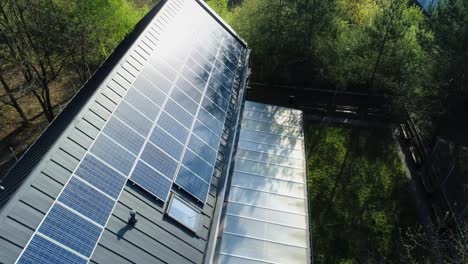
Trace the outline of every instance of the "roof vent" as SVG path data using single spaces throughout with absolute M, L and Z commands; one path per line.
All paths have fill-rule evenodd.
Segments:
M 135 210 L 131 210 L 130 212 L 130 216 L 128 220 L 128 224 L 134 226 L 138 220 L 137 220 L 136 216 L 136 212 Z

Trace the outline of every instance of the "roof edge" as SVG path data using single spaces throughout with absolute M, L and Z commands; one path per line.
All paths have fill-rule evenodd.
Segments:
M 202 0 L 194 0 L 199 3 L 201 7 L 207 11 L 217 22 L 237 40 L 246 48 L 248 47 L 247 42 L 237 34 L 237 32 L 229 25 L 209 6 Z
M 224 203 L 226 195 L 228 192 L 228 185 L 231 174 L 231 169 L 234 159 L 234 152 L 237 146 L 239 132 L 240 130 L 239 121 L 241 120 L 243 105 L 246 98 L 246 88 L 248 81 L 250 57 L 251 50 L 247 49 L 246 51 L 245 60 L 242 72 L 242 76 L 239 92 L 239 96 L 237 99 L 236 106 L 235 121 L 233 122 L 235 126 L 231 134 L 232 135 L 231 142 L 229 142 L 229 155 L 227 160 L 226 158 L 226 164 L 223 169 L 223 177 L 220 183 L 221 187 L 218 192 L 216 203 L 213 214 L 211 229 L 206 249 L 203 263 L 208 264 L 212 264 L 216 253 L 216 248 L 218 245 L 219 230 L 223 211 L 224 211 Z

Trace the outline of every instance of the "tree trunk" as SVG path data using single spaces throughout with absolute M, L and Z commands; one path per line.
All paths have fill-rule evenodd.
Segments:
M 49 110 L 46 102 L 38 93 L 35 89 L 32 93 L 33 93 L 34 97 L 35 96 L 39 103 L 42 109 L 45 116 L 50 123 L 53 120 L 54 116 L 53 117 L 53 112 Z
M 47 109 L 49 116 L 48 121 L 51 122 L 54 118 L 55 114 L 54 116 L 53 108 L 50 97 L 50 90 L 48 86 L 48 84 L 46 80 L 43 80 L 43 85 L 45 101 Z
M 5 91 L 8 96 L 10 101 L 10 105 L 15 108 L 15 109 L 18 113 L 20 116 L 22 120 L 22 123 L 27 126 L 29 125 L 29 121 L 24 112 L 18 103 L 11 90 L 8 84 L 4 78 L 3 73 L 3 71 L 0 67 L 0 82 L 4 88 Z
M 374 67 L 370 80 L 369 84 L 369 88 L 372 89 L 373 89 L 374 83 L 375 78 L 378 67 L 380 63 L 381 58 L 387 41 L 387 37 L 389 29 L 387 26 L 387 29 L 386 29 L 382 43 L 379 49 L 379 51 Z

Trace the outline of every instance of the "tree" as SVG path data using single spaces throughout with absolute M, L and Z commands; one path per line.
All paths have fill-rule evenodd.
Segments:
M 247 42 L 252 50 L 254 80 L 274 84 L 281 84 L 294 82 L 302 82 L 293 77 L 300 77 L 295 74 L 294 69 L 299 68 L 303 71 L 316 72 L 314 68 L 318 68 L 319 62 L 315 59 L 317 55 L 316 44 L 320 36 L 325 33 L 333 13 L 335 1 L 295 0 L 290 1 L 280 0 L 269 1 L 265 0 L 245 0 L 241 5 L 234 7 L 230 13 L 224 16 L 233 27 Z M 219 4 L 220 0 L 210 1 L 217 10 L 220 5 L 225 10 L 226 5 Z M 311 74 L 303 77 L 309 78 Z
M 0 84 L 3 88 L 5 94 L 0 98 L 3 103 L 12 107 L 16 110 L 19 115 L 21 119 L 23 124 L 29 125 L 29 121 L 20 105 L 19 104 L 16 97 L 15 89 L 12 88 L 10 83 L 8 82 L 7 77 L 5 71 L 5 67 L 9 67 L 12 63 L 8 61 L 9 56 L 7 40 L 2 32 L 0 30 Z M 0 25 L 3 25 L 3 21 L 0 17 Z
M 141 8 L 136 8 L 130 3 L 126 1 L 114 0 L 84 0 L 80 1 L 63 1 L 59 2 L 62 9 L 68 13 L 67 17 L 67 21 L 70 32 L 68 34 L 75 37 L 71 50 L 70 62 L 82 82 L 86 81 L 94 70 L 112 51 L 144 14 L 148 11 L 148 7 L 144 3 L 140 3 Z
M 17 101 L 15 94 L 13 90 L 8 83 L 4 75 L 3 65 L 0 65 L 0 83 L 2 86 L 5 92 L 5 97 L 9 98 L 7 99 L 9 100 L 5 100 L 2 98 L 1 100 L 4 104 L 12 106 L 17 112 L 19 115 L 21 119 L 23 124 L 28 125 L 29 125 L 29 121 L 25 114 L 23 110 Z
M 468 75 L 466 62 L 468 61 L 468 2 L 463 0 L 447 0 L 445 1 L 440 1 L 439 5 L 433 12 L 430 18 L 430 25 L 437 39 L 437 43 L 440 48 L 435 57 L 437 61 L 436 69 L 434 75 L 436 83 L 444 90 L 445 96 L 441 98 L 443 104 L 451 114 L 460 109 L 460 105 L 468 104 Z
M 54 117 L 53 107 L 50 95 L 50 83 L 56 79 L 64 68 L 67 62 L 69 55 L 68 48 L 72 40 L 67 34 L 63 34 L 66 30 L 62 12 L 53 1 L 47 0 L 40 0 L 36 1 L 26 0 L 21 1 L 7 1 L 1 11 L 4 18 L 5 25 L 4 29 L 5 35 L 9 40 L 10 56 L 15 60 L 16 64 L 20 66 L 25 82 L 41 106 L 47 120 L 52 121 Z
M 468 242 L 466 238 L 468 234 L 468 225 L 466 224 L 461 227 L 460 233 L 434 226 L 430 226 L 425 230 L 421 228 L 409 229 L 405 231 L 401 242 L 405 250 L 401 253 L 402 258 L 401 261 L 405 263 L 445 263 L 449 264 L 468 263 Z
M 110 53 L 125 35 L 140 18 L 148 7 L 138 9 L 134 7 L 127 1 L 113 0 L 84 1 L 44 0 L 5 0 L 0 7 L 0 31 L 4 40 L 2 44 L 2 56 L 7 56 L 11 66 L 16 67 L 18 74 L 12 78 L 19 79 L 21 74 L 22 83 L 21 87 L 34 95 L 41 107 L 48 121 L 52 121 L 54 117 L 54 111 L 51 99 L 50 85 L 54 82 L 59 82 L 65 71 L 70 76 L 69 67 L 75 70 L 82 84 L 90 77 L 91 73 Z M 7 81 L 2 73 L 4 89 L 9 89 Z

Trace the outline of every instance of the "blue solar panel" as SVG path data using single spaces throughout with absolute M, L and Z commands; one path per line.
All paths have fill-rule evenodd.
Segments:
M 121 145 L 133 153 L 133 154 L 138 155 L 144 143 L 145 139 L 127 126 L 121 121 L 114 117 L 111 117 L 104 129 L 103 132 L 114 140 Z
M 55 204 L 52 208 L 40 227 L 39 232 L 45 235 L 85 256 L 89 257 L 91 254 L 102 230 L 101 228 L 57 204 Z
M 210 130 L 219 136 L 221 135 L 224 125 L 214 117 L 205 110 L 204 109 L 200 109 L 200 110 L 197 117 L 198 119 L 199 120 L 208 127 L 210 128 Z
M 203 62 L 199 62 L 194 59 L 190 57 L 189 57 L 186 64 L 196 75 L 202 79 L 205 84 L 208 81 L 210 73 L 200 64 Z
M 159 126 L 164 128 L 165 130 L 179 141 L 182 142 L 186 142 L 189 132 L 186 128 L 176 121 L 174 118 L 163 112 L 159 118 L 158 122 L 157 123 Z
M 241 44 L 235 39 L 233 38 L 229 35 L 225 35 L 226 37 L 224 43 L 223 41 L 223 45 L 227 48 L 226 49 L 232 52 L 236 55 L 236 58 L 240 56 L 241 53 L 243 48 Z
M 179 104 L 186 110 L 190 113 L 196 113 L 196 112 L 198 108 L 198 104 L 180 89 L 177 87 L 175 87 L 172 92 L 170 97 Z
M 141 92 L 137 91 L 135 88 L 131 88 L 127 93 L 124 98 L 124 100 L 138 110 L 144 115 L 153 121 L 155 120 L 159 112 L 160 108 L 150 100 L 144 96 Z
M 215 68 L 214 68 L 212 73 L 212 77 L 213 77 L 222 84 L 225 89 L 227 89 L 229 94 L 231 93 L 229 92 L 232 86 L 232 80 L 229 80 L 219 69 Z
M 94 154 L 107 163 L 112 166 L 125 175 L 128 175 L 133 165 L 135 160 L 135 156 L 130 153 L 120 146 L 115 143 L 106 136 L 105 137 L 102 133 L 97 139 L 90 151 L 90 152 Z
M 80 165 L 75 172 L 75 174 L 84 180 L 106 193 L 110 196 L 116 199 L 118 196 L 125 183 L 126 178 L 125 178 L 118 173 L 90 155 L 86 155 Z
M 165 201 L 167 200 L 168 194 L 172 184 L 172 181 L 143 163 L 139 162 L 135 168 L 130 178 L 134 182 L 139 185 L 159 199 Z
M 166 104 L 164 108 L 164 111 L 169 114 L 182 124 L 187 128 L 190 128 L 192 123 L 194 119 L 194 117 L 188 112 L 179 105 L 175 103 L 171 98 Z
M 139 133 L 144 136 L 146 136 L 149 132 L 151 128 L 151 120 L 145 117 L 127 103 L 124 101 L 122 101 L 116 110 L 114 114 L 116 116 L 127 124 L 133 128 Z
M 182 166 L 179 170 L 175 183 L 201 201 L 205 201 L 209 190 L 209 185 L 194 174 Z
M 151 64 L 155 70 L 156 69 L 159 72 L 170 81 L 172 82 L 174 81 L 177 74 L 171 67 L 167 67 L 170 65 L 166 63 L 164 59 L 161 59 L 161 57 L 155 56 L 153 56 L 151 60 Z M 176 65 L 175 69 L 179 68 Z M 161 53 L 157 54 L 160 55 L 160 54 Z
M 212 33 L 211 33 L 205 38 L 204 43 L 208 48 L 208 49 L 211 53 L 216 54 L 217 52 L 217 50 L 220 44 L 220 40 L 219 37 Z
M 220 137 L 216 135 L 211 131 L 203 124 L 199 121 L 196 121 L 195 125 L 193 129 L 193 133 L 209 144 L 212 148 L 217 149 L 218 149 L 219 144 L 220 140 Z
M 160 89 L 166 93 L 166 94 L 170 91 L 171 85 L 171 81 L 165 76 L 156 70 L 152 67 L 152 66 L 148 65 L 143 68 L 142 72 L 143 76 L 144 76 Z
M 200 91 L 193 86 L 193 84 L 189 83 L 185 78 L 181 77 L 179 77 L 176 83 L 176 86 L 183 91 L 191 98 L 196 102 L 199 103 L 201 99 L 202 95 Z
M 213 88 L 207 88 L 206 91 L 205 96 L 211 100 L 219 107 L 226 112 L 227 112 L 229 106 L 229 102 L 219 94 L 212 89 Z
M 182 76 L 188 81 L 196 88 L 201 92 L 203 92 L 205 87 L 206 81 L 205 81 L 201 78 L 194 72 L 189 68 L 185 66 L 182 72 Z
M 152 57 L 151 58 L 151 64 L 155 66 L 156 68 L 161 69 L 159 68 L 164 68 L 163 66 L 167 64 L 172 70 L 179 70 L 182 65 L 183 65 L 185 58 L 187 50 L 183 51 L 174 49 L 170 49 L 174 47 L 161 47 L 160 45 L 161 50 L 156 50 Z M 167 76 L 171 81 L 173 80 L 171 74 L 167 74 Z M 164 71 L 160 71 L 164 74 L 166 74 Z
M 206 97 L 205 96 L 202 102 L 202 107 L 206 110 L 219 121 L 219 122 L 224 123 L 225 117 L 226 117 L 226 113 L 213 102 Z
M 57 200 L 59 201 L 101 225 L 105 225 L 106 222 L 113 208 L 114 201 L 94 189 L 73 176 Z
M 222 51 L 221 52 L 220 60 L 227 66 L 228 66 L 231 71 L 235 72 L 237 67 L 238 57 L 237 52 L 233 52 L 233 51 L 226 47 L 223 47 Z
M 200 44 L 195 50 L 208 61 L 212 64 L 216 57 L 215 55 L 216 53 L 214 54 L 208 50 L 208 49 L 204 44 Z M 211 66 L 210 69 L 208 70 L 211 70 Z
M 171 179 L 174 177 L 178 165 L 177 161 L 176 161 L 156 147 L 151 144 L 147 144 L 141 156 L 141 159 L 148 163 L 151 166 L 157 170 L 162 173 L 167 177 Z
M 211 70 L 212 64 L 200 51 L 200 50 L 195 49 L 191 52 L 190 56 L 195 60 L 208 72 Z
M 88 261 L 63 248 L 38 235 L 34 235 L 30 243 L 18 261 L 19 264 L 33 264 L 31 263 L 40 264 L 86 264 Z
M 205 180 L 206 182 L 210 182 L 211 180 L 212 175 L 213 171 L 213 166 L 209 164 L 205 161 L 196 155 L 191 151 L 187 150 L 185 153 L 182 163 L 190 170 L 195 173 L 201 178 Z
M 155 145 L 164 150 L 175 159 L 179 160 L 182 154 L 184 147 L 182 144 L 172 137 L 166 132 L 157 126 L 153 131 L 153 132 L 150 138 L 150 141 L 154 143 Z
M 211 78 L 209 82 L 208 86 L 222 96 L 224 99 L 229 101 L 230 100 L 231 92 L 227 89 L 229 88 L 224 87 L 222 83 L 220 82 L 215 78 Z
M 224 58 L 221 59 L 223 60 L 217 60 L 215 64 L 215 66 L 218 70 L 224 74 L 227 79 L 231 81 L 234 79 L 235 75 L 236 68 L 228 59 Z
M 141 92 L 157 105 L 162 106 L 163 102 L 165 101 L 166 95 L 163 91 L 154 84 L 152 83 L 142 75 L 138 76 L 133 85 L 133 86 Z
M 216 160 L 217 151 L 216 151 L 207 144 L 194 135 L 192 135 L 189 142 L 188 147 L 195 153 L 196 153 L 202 158 L 206 161 L 211 164 L 214 164 L 215 158 Z

